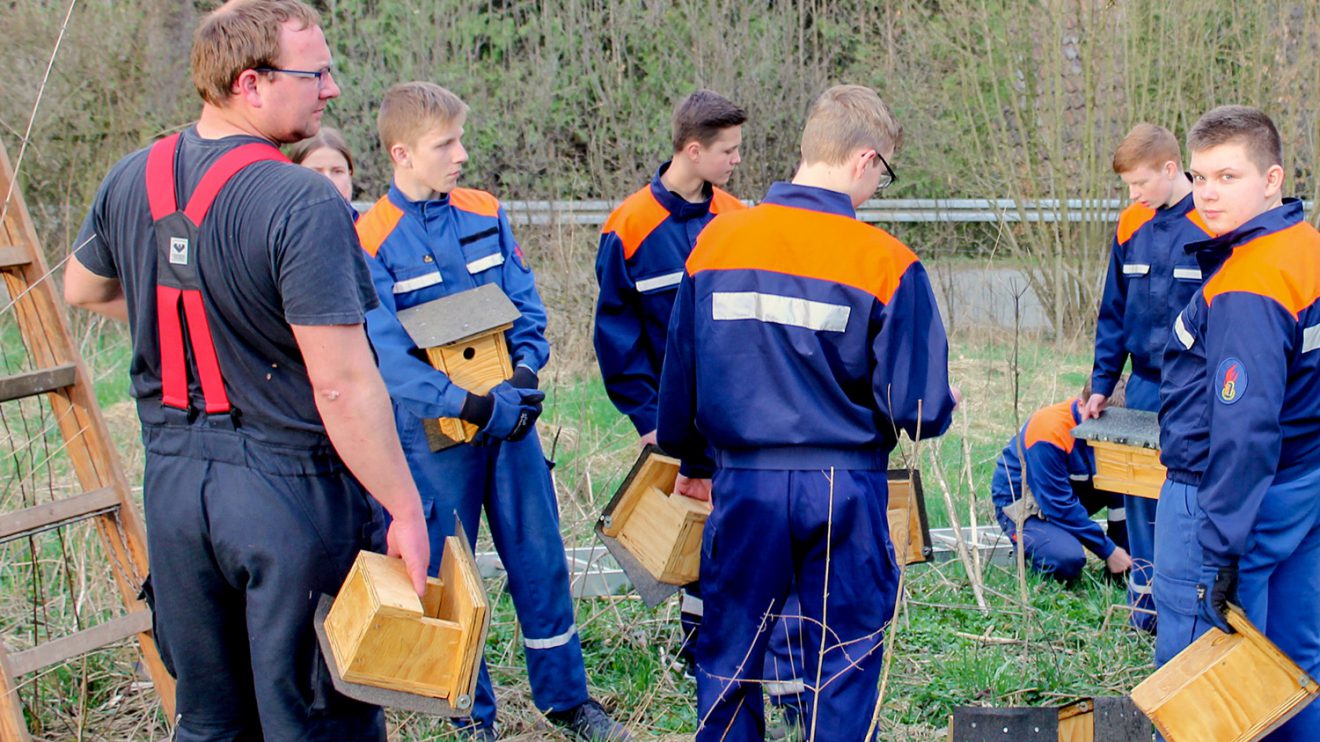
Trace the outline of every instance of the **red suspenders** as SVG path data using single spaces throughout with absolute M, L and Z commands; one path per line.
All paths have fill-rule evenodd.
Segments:
M 222 155 L 203 176 L 184 209 L 179 211 L 176 198 L 175 159 L 179 134 L 174 134 L 157 142 L 149 152 L 146 169 L 146 189 L 156 235 L 157 277 L 156 297 L 161 360 L 162 404 L 188 411 L 187 346 L 191 346 L 192 354 L 208 414 L 224 414 L 231 410 L 203 301 L 197 261 L 200 228 L 215 197 L 233 176 L 248 165 L 265 160 L 288 161 L 272 144 L 252 143 L 238 147 Z M 185 321 L 187 326 L 187 342 L 182 328 Z

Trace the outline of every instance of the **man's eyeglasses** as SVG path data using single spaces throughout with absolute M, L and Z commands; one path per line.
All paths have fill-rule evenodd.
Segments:
M 333 77 L 333 69 L 328 67 L 324 69 L 314 71 L 279 68 L 263 66 L 254 68 L 254 71 L 262 73 L 282 73 L 298 77 L 311 78 L 315 79 L 318 89 L 323 89 L 326 83 L 326 78 Z
M 897 175 L 885 158 L 880 153 L 878 149 L 874 150 L 876 156 L 884 166 L 886 172 L 881 177 L 876 188 L 881 190 L 887 188 L 897 181 Z

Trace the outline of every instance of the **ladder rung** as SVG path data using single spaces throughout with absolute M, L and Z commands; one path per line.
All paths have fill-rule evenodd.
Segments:
M 11 376 L 0 378 L 0 403 L 34 396 L 73 385 L 76 380 L 76 367 L 72 364 L 64 364 L 59 366 L 22 373 Z
M 70 635 L 46 642 L 36 647 L 11 655 L 9 659 L 14 676 L 21 676 L 75 658 L 111 643 L 123 640 L 139 633 L 152 630 L 151 611 L 141 610 L 124 615 Z
M 26 251 L 19 247 L 5 245 L 7 246 L 0 246 L 0 269 L 16 267 L 27 265 L 31 262 L 31 258 Z
M 35 534 L 72 522 L 113 511 L 120 507 L 120 498 L 113 488 L 106 487 L 83 494 L 23 509 L 0 517 L 0 543 Z

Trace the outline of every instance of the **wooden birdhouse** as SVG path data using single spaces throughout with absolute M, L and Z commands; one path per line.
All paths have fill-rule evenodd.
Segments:
M 1112 408 L 1104 411 L 1100 417 L 1086 420 L 1072 430 L 1075 438 L 1086 441 L 1094 453 L 1096 472 L 1093 480 L 1096 489 L 1156 499 L 1165 480 L 1166 470 L 1159 460 L 1159 427 L 1157 413 L 1123 408 Z
M 1227 620 L 1236 633 L 1226 634 L 1213 627 L 1135 688 L 1130 698 L 1153 722 L 1168 742 L 1199 742 L 1203 740 L 1242 742 L 1260 739 L 1299 712 L 1317 696 L 1317 682 L 1277 648 L 1234 606 L 1230 606 Z
M 928 561 L 933 554 L 919 470 L 893 469 L 888 472 L 888 524 L 897 564 L 904 566 Z
M 425 598 L 419 599 L 400 559 L 366 551 L 360 552 L 326 617 L 324 627 L 340 677 L 347 682 L 446 700 L 453 709 L 469 713 L 490 617 L 489 605 L 471 550 L 461 530 L 446 539 L 439 578 L 428 578 Z
M 481 395 L 512 376 L 513 371 L 504 333 L 521 314 L 498 285 L 488 284 L 399 311 L 398 319 L 417 347 L 425 351 L 432 366 L 446 374 L 452 382 L 474 394 Z M 455 417 L 423 421 L 433 451 L 471 441 L 477 432 L 477 427 Z
M 698 578 L 702 537 L 705 523 L 711 511 L 711 503 L 673 494 L 680 463 L 677 459 L 663 455 L 656 447 L 648 446 L 641 455 L 602 518 L 602 533 L 616 540 L 640 562 L 655 580 L 670 585 L 687 585 Z

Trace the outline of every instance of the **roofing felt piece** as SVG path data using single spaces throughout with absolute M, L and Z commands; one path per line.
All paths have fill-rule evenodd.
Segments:
M 1074 436 L 1081 440 L 1108 442 L 1117 444 L 1150 449 L 1159 449 L 1159 426 L 1157 413 L 1123 408 L 1111 408 L 1104 411 L 1099 418 L 1086 420 L 1073 429 Z
M 489 332 L 511 323 L 522 315 L 498 285 L 486 284 L 477 288 L 442 297 L 398 312 L 398 319 L 419 349 L 446 345 Z

